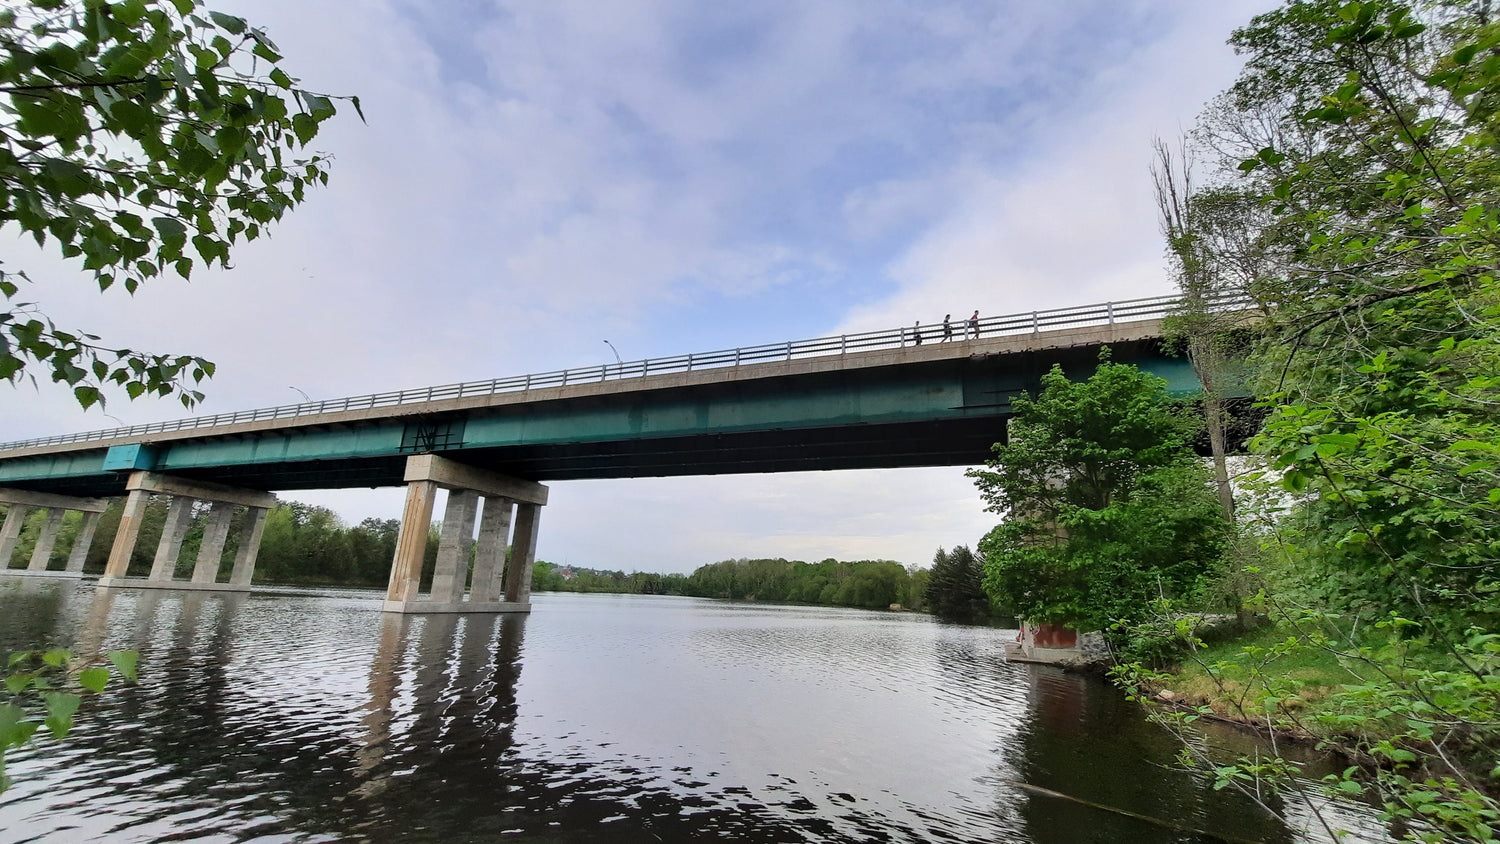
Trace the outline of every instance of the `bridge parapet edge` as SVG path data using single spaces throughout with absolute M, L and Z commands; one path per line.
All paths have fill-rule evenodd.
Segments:
M 1013 354 L 1145 340 L 1160 336 L 1161 316 L 1124 322 L 1059 328 L 947 342 L 934 338 L 921 344 L 733 365 L 717 365 L 655 374 L 633 375 L 511 391 L 488 393 L 296 415 L 269 415 L 261 419 L 109 437 L 110 431 L 90 432 L 101 436 L 70 442 L 27 444 L 9 450 L 0 444 L 0 460 L 101 449 L 130 444 L 151 444 L 218 436 L 231 436 L 279 430 L 400 420 L 412 416 L 458 412 L 510 405 L 659 390 L 961 358 Z M 323 405 L 348 399 L 316 403 Z

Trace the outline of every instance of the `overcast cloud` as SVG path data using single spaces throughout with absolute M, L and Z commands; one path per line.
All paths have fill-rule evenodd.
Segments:
M 1175 136 L 1238 69 L 1224 38 L 1267 2 L 758 2 L 398 2 L 394 0 L 241 0 L 218 5 L 266 29 L 287 56 L 284 67 L 311 89 L 360 95 L 369 124 L 347 110 L 320 134 L 316 147 L 335 156 L 331 181 L 263 240 L 238 249 L 233 269 L 153 282 L 133 297 L 98 294 L 78 271 L 20 242 L 7 249 L 7 267 L 28 269 L 46 308 L 62 325 L 86 328 L 119 345 L 202 354 L 219 363 L 203 413 L 297 401 L 293 387 L 319 398 L 595 364 L 611 359 L 607 337 L 627 360 L 940 320 L 944 313 L 1004 313 L 1168 293 L 1147 170 L 1152 135 Z M 959 468 L 556 483 L 543 518 L 539 557 L 591 567 L 683 571 L 729 556 L 880 558 L 925 564 L 938 545 L 973 544 L 993 523 Z M 63 389 L 0 388 L 0 440 L 112 426 L 102 411 L 80 412 Z M 295 493 L 292 497 L 334 507 L 348 520 L 400 515 L 399 490 Z M 182 416 L 178 405 L 117 397 L 106 410 L 128 424 Z

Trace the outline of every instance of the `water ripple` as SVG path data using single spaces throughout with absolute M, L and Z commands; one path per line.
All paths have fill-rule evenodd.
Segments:
M 1168 768 L 1172 746 L 1112 690 L 1086 678 L 1002 661 L 1003 643 L 1013 632 L 939 624 L 915 615 L 625 596 L 537 596 L 532 617 L 386 616 L 374 592 L 289 589 L 243 596 L 117 591 L 60 585 L 21 593 L 0 590 L 0 650 L 58 642 L 85 654 L 126 647 L 141 651 L 141 682 L 87 702 L 67 743 L 39 742 L 10 758 L 17 785 L 0 799 L 0 841 L 486 841 L 502 838 L 554 841 L 1190 841 L 1155 827 L 1038 797 L 1011 785 L 1021 781 L 1081 797 L 1269 841 L 1295 840 L 1295 834 L 1252 814 L 1244 803 Z

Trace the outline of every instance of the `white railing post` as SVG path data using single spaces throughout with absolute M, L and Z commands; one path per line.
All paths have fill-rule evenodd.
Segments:
M 385 407 L 423 400 L 433 401 L 436 394 L 450 395 L 450 391 L 430 387 L 392 392 L 240 411 L 232 413 L 1 443 L 0 452 L 23 448 L 140 436 L 160 432 L 211 428 L 226 424 L 327 413 L 340 409 Z M 1048 310 L 1049 326 L 1065 326 L 1097 318 L 1101 307 L 1110 326 L 1167 314 L 1182 303 L 1181 297 L 1148 297 L 1073 308 Z M 830 336 L 749 347 L 752 361 L 768 361 L 780 345 L 786 361 L 792 360 L 799 348 L 807 356 L 844 355 L 851 353 L 848 334 L 839 334 L 836 352 Z M 566 387 L 575 373 L 569 370 L 538 375 L 529 374 L 505 379 L 503 389 L 510 392 L 519 383 L 524 391 L 530 391 L 537 377 L 550 386 L 557 378 Z M 1025 312 L 986 320 L 994 331 L 1024 331 Z M 891 330 L 856 334 L 856 349 L 880 348 L 891 339 Z M 1239 296 L 1214 296 L 1205 305 L 1217 311 L 1253 306 L 1253 301 Z M 652 361 L 647 359 L 632 364 L 632 377 L 648 377 Z M 908 326 L 895 329 L 898 348 L 909 346 Z M 1030 312 L 1032 334 L 1041 332 L 1040 309 Z M 667 371 L 680 371 L 684 357 L 666 358 Z M 728 360 L 729 349 L 705 354 L 710 362 Z M 745 364 L 745 348 L 732 349 L 735 368 Z M 502 382 L 498 379 L 488 382 L 489 395 L 502 391 Z M 686 355 L 686 369 L 691 371 L 698 362 L 697 354 Z M 592 379 L 589 368 L 582 368 L 576 373 L 580 382 Z M 598 381 L 609 381 L 608 364 L 600 366 Z M 627 378 L 623 360 L 616 366 L 616 379 Z M 467 395 L 466 386 L 460 383 L 456 395 L 461 398 Z M 1126 307 L 1123 315 L 1116 313 L 1116 304 Z

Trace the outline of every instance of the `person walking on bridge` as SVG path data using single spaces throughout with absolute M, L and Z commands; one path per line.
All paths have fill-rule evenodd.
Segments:
M 920 324 L 920 320 L 916 320 L 914 326 L 913 332 L 914 330 L 915 345 L 922 345 L 922 336 Z
M 945 314 L 943 322 L 943 343 L 951 340 L 953 335 L 950 321 L 951 319 L 951 314 Z
M 965 339 L 968 339 L 971 331 L 974 339 L 978 339 L 979 335 L 979 311 L 976 309 L 968 321 L 965 330 Z

